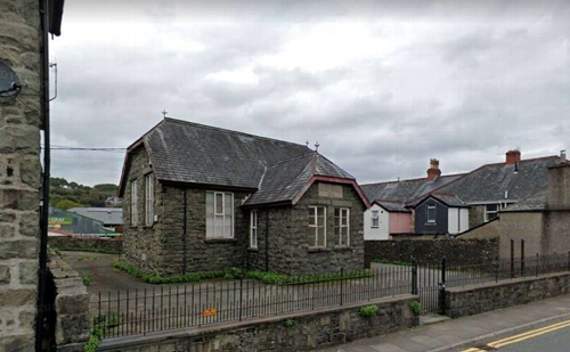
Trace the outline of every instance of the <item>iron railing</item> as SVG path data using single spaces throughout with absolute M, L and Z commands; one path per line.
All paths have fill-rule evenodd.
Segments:
M 301 277 L 291 283 L 280 285 L 270 285 L 247 279 L 178 285 L 164 285 L 147 289 L 141 289 L 99 292 L 91 298 L 90 305 L 94 326 L 100 326 L 104 337 L 135 335 L 144 335 L 153 332 L 277 316 L 297 312 L 308 312 L 321 309 L 369 301 L 373 299 L 407 293 L 411 293 L 412 267 L 395 265 L 346 274 L 343 272 L 318 276 L 318 280 Z

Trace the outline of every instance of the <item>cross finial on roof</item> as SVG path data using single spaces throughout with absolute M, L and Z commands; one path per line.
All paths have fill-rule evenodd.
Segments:
M 318 149 L 320 145 L 318 142 L 319 141 L 317 141 L 314 146 L 315 146 L 315 151 L 318 152 Z
M 168 117 L 167 116 L 167 112 L 168 113 L 165 108 L 162 112 L 164 118 Z
M 308 148 L 310 143 L 307 139 L 305 143 Z

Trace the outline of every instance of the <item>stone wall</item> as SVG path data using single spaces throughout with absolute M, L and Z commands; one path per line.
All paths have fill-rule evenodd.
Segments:
M 539 300 L 564 294 L 570 293 L 570 273 L 563 273 L 561 274 L 550 274 L 535 278 L 524 278 L 501 281 L 497 283 L 492 283 L 455 288 L 449 288 L 446 292 L 446 311 L 448 316 L 455 318 L 463 316 L 476 314 L 484 312 Z
M 258 215 L 259 237 L 258 250 L 249 251 L 249 262 L 251 267 L 261 270 L 266 270 L 265 261 L 268 257 L 268 270 L 288 274 L 308 274 L 332 272 L 338 272 L 342 268 L 346 271 L 364 270 L 363 213 L 365 209 L 357 194 L 350 185 L 342 185 L 342 197 L 337 198 L 319 195 L 319 183 L 314 183 L 295 206 L 279 207 L 260 209 Z M 309 233 L 308 222 L 308 207 L 312 205 L 322 205 L 327 207 L 327 239 L 326 248 L 314 248 L 314 235 Z M 334 211 L 336 207 L 350 208 L 350 246 L 338 246 L 339 239 L 335 232 L 335 222 Z M 266 233 L 269 239 L 269 247 L 266 254 L 265 243 Z
M 39 159 L 40 137 L 40 38 L 40 21 L 38 0 L 2 0 L 0 4 L 0 59 L 15 71 L 23 87 L 18 98 L 0 98 L 0 351 L 31 351 L 34 347 L 34 323 L 36 312 L 37 279 L 39 236 L 39 193 L 41 168 Z
M 270 318 L 251 322 L 233 323 L 215 327 L 196 328 L 191 331 L 175 332 L 152 336 L 131 338 L 110 339 L 103 342 L 98 351 L 158 351 L 162 352 L 185 351 L 234 352 L 268 351 L 291 352 L 306 351 L 347 342 L 362 338 L 380 335 L 415 326 L 418 322 L 409 309 L 409 302 L 417 300 L 417 296 L 402 295 L 391 298 L 368 302 L 379 307 L 379 315 L 369 318 L 360 317 L 358 313 L 360 306 L 354 305 L 305 313 L 294 314 L 277 318 Z M 293 326 L 287 327 L 285 321 L 291 321 Z
M 498 255 L 498 239 L 483 240 L 475 239 L 470 240 L 454 239 L 403 239 L 401 240 L 371 241 L 365 241 L 365 262 L 368 267 L 372 261 L 400 262 L 410 262 L 414 257 L 418 263 L 440 263 L 443 257 L 447 258 L 448 263 L 453 264 L 467 265 L 489 263 L 495 260 Z
M 48 243 L 51 248 L 63 251 L 80 251 L 113 254 L 121 254 L 123 246 L 123 238 L 121 237 L 110 238 L 106 237 L 76 236 L 71 237 L 67 236 L 49 237 Z
M 86 288 L 82 282 L 81 276 L 60 258 L 50 253 L 50 257 L 48 265 L 52 280 L 52 286 L 55 290 L 56 294 L 52 303 L 55 323 L 55 345 L 57 351 L 68 352 L 83 351 L 83 346 L 89 336 L 90 330 L 89 307 L 89 296 Z

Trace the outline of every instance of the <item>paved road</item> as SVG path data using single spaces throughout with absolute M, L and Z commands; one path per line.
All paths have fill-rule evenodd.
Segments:
M 520 342 L 498 350 L 504 352 L 534 352 L 538 351 L 561 352 L 566 352 L 570 350 L 570 328 L 563 329 Z
M 478 315 L 445 321 L 431 325 L 427 325 L 382 336 L 364 339 L 347 344 L 319 350 L 329 352 L 424 352 L 463 351 L 472 347 L 481 347 L 492 341 L 508 337 L 541 327 L 569 320 L 570 316 L 570 294 L 524 305 L 483 313 Z M 548 349 L 535 349 L 536 352 L 551 351 Z M 505 347 L 512 347 L 515 349 L 505 351 L 518 351 L 514 345 Z M 570 343 L 567 348 L 562 351 L 570 351 Z
M 489 342 L 485 341 L 477 346 L 464 349 L 460 352 L 482 352 L 489 351 L 512 352 L 534 352 L 538 351 L 559 352 L 566 352 L 570 350 L 570 320 L 563 321 L 551 324 L 542 324 L 534 328 L 495 340 Z

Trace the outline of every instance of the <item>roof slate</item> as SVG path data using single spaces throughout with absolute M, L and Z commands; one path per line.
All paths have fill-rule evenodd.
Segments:
M 522 160 L 518 165 L 518 171 L 515 172 L 515 166 L 503 163 L 487 164 L 473 171 L 462 178 L 442 188 L 442 192 L 455 194 L 464 201 L 471 204 L 491 202 L 518 201 L 528 198 L 546 189 L 548 180 L 547 172 L 549 167 L 555 165 L 559 160 L 559 156 L 550 156 L 540 158 Z
M 170 118 L 166 118 L 146 134 L 142 139 L 151 160 L 156 179 L 167 181 L 232 187 L 256 190 L 246 202 L 247 205 L 270 203 L 293 200 L 304 187 L 312 176 L 318 175 L 349 179 L 355 178 L 326 158 L 304 145 L 204 125 Z
M 370 202 L 377 202 L 382 204 L 386 203 L 399 204 L 399 208 L 403 207 L 407 204 L 424 196 L 464 176 L 464 174 L 443 175 L 433 180 L 429 180 L 425 178 L 384 182 L 362 185 L 361 187 L 368 198 Z

